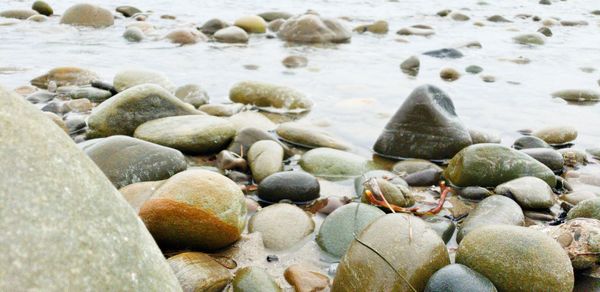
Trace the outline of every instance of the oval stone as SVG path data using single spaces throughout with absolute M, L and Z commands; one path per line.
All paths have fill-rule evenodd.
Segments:
M 573 208 L 569 211 L 567 215 L 567 219 L 582 218 L 580 217 L 587 218 L 592 218 L 600 220 L 600 198 L 594 198 L 592 199 L 585 200 L 579 203 Z
M 531 209 L 538 209 L 549 208 L 553 206 L 556 198 L 551 188 L 542 180 L 536 177 L 522 177 L 499 185 L 494 190 L 496 194 L 513 198 L 521 207 Z
M 466 266 L 459 264 L 451 264 L 435 272 L 429 280 L 425 289 L 425 292 L 496 292 L 497 290 L 491 281 L 482 275 Z
M 312 108 L 313 102 L 300 92 L 288 87 L 259 82 L 246 81 L 235 84 L 231 89 L 229 93 L 229 97 L 231 101 L 246 104 L 251 104 L 259 107 L 300 111 L 309 110 Z
M 279 292 L 283 290 L 280 287 L 274 280 L 266 271 L 261 268 L 257 267 L 250 266 L 239 269 L 236 273 L 232 283 L 233 289 L 234 292 Z
M 317 176 L 332 177 L 345 177 L 361 175 L 368 167 L 367 160 L 355 154 L 334 149 L 328 148 L 316 148 L 304 153 L 299 163 L 304 170 Z
M 263 242 L 266 248 L 277 250 L 282 250 L 290 247 L 297 243 L 312 233 L 316 225 L 310 215 L 294 205 L 281 203 L 268 206 L 260 210 L 251 217 L 248 223 L 248 229 L 249 233 L 258 232 L 262 233 Z
M 299 171 L 286 171 L 272 174 L 261 181 L 258 187 L 257 194 L 260 199 L 270 202 L 278 202 L 282 200 L 290 200 L 294 202 L 304 202 L 313 200 L 319 198 L 320 194 L 320 186 L 318 180 L 313 176 L 307 173 Z
M 460 242 L 469 233 L 474 230 L 483 226 L 503 224 L 512 225 L 524 225 L 524 213 L 516 202 L 503 196 L 493 195 L 481 201 L 468 215 L 459 228 L 457 235 L 457 242 Z
M 269 140 L 262 140 L 253 144 L 248 152 L 248 160 L 253 177 L 254 180 L 258 183 L 269 176 L 283 170 L 283 162 L 284 152 L 282 147 L 276 142 Z

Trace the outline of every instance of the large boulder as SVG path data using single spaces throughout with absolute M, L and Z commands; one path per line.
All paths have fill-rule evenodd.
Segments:
M 0 265 L 1 269 L 0 290 L 7 291 L 21 290 L 74 291 L 93 290 L 181 291 L 176 279 L 152 238 L 131 208 L 93 162 L 83 154 L 67 135 L 38 110 L 16 95 L 0 88 L 0 154 L 0 214 L 0 227 L 2 234 L 0 241 Z
M 463 239 L 459 246 L 456 256 L 456 263 L 465 265 L 491 280 L 499 291 L 572 291 L 574 284 L 574 275 L 570 260 L 567 254 L 555 240 L 539 231 L 524 227 L 505 225 L 492 225 L 476 229 Z
M 114 24 L 114 19 L 112 13 L 108 10 L 92 4 L 83 3 L 72 6 L 65 11 L 60 20 L 60 23 L 78 26 L 82 26 L 98 28 L 110 26 Z
M 93 110 L 88 120 L 89 130 L 88 137 L 102 137 L 114 135 L 133 135 L 136 128 L 140 125 L 148 121 L 165 117 L 173 116 L 203 114 L 203 113 L 194 109 L 193 106 L 186 104 L 158 85 L 150 84 L 142 84 L 128 89 L 114 96 L 103 102 Z
M 556 178 L 553 172 L 545 165 L 526 154 L 502 145 L 494 144 L 477 144 L 468 147 L 462 150 L 451 159 L 444 173 L 444 177 L 456 186 L 465 187 L 470 186 L 495 187 L 498 185 L 520 177 L 527 176 L 537 177 L 545 181 L 549 186 L 554 187 L 556 184 Z
M 415 89 L 391 119 L 374 145 L 374 151 L 381 156 L 393 158 L 419 158 L 431 160 L 442 160 L 451 158 L 462 149 L 472 144 L 469 132 L 464 126 L 456 114 L 452 100 L 440 89 L 431 85 L 424 85 Z
M 225 148 L 233 138 L 236 132 L 232 124 L 226 119 L 204 115 L 187 115 L 181 116 L 167 117 L 146 122 L 138 127 L 134 133 L 134 137 L 144 140 L 183 151 L 189 153 L 215 153 Z
M 291 88 L 260 82 L 245 81 L 235 84 L 231 89 L 229 93 L 229 97 L 231 101 L 246 104 L 250 104 L 267 109 L 272 108 L 276 110 L 305 111 L 311 109 L 313 102 L 302 93 Z
M 280 28 L 278 32 L 278 37 L 283 40 L 290 42 L 305 43 L 339 43 L 348 42 L 351 38 L 351 31 L 336 19 L 324 18 L 314 14 L 303 14 L 288 19 Z
M 366 227 L 358 236 L 360 241 L 354 240 L 338 266 L 331 291 L 423 291 L 429 278 L 438 270 L 450 263 L 448 252 L 442 239 L 420 219 L 411 215 L 399 214 L 389 214 L 379 218 Z M 366 245 L 377 251 L 379 255 L 369 248 L 363 246 Z M 399 277 L 399 273 L 403 278 Z
M 186 160 L 182 153 L 177 150 L 155 144 L 126 136 L 116 135 L 104 139 L 85 149 L 85 153 L 93 160 L 115 186 L 119 188 L 133 183 L 166 179 L 177 173 L 182 171 L 187 168 Z
M 163 246 L 173 248 L 189 248 L 203 250 L 214 250 L 226 247 L 238 240 L 244 229 L 247 209 L 244 196 L 237 184 L 224 176 L 214 172 L 198 169 L 194 169 L 179 173 L 170 178 L 154 192 L 153 197 L 144 203 L 138 213 L 157 242 Z

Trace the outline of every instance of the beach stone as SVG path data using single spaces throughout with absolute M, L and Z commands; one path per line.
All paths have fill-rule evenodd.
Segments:
M 281 19 L 285 20 L 293 16 L 292 14 L 286 12 L 276 11 L 268 11 L 257 15 L 259 16 L 265 20 L 266 22 L 270 22 L 274 20 Z
M 471 128 L 468 130 L 473 143 L 473 144 L 490 143 L 501 143 L 501 139 L 499 135 L 493 133 L 475 129 Z
M 141 182 L 130 184 L 119 189 L 119 191 L 123 197 L 135 211 L 137 214 L 141 207 L 147 200 L 151 198 L 155 190 L 165 182 L 165 180 L 160 180 L 158 181 L 149 181 Z
M 285 20 L 283 19 L 277 19 L 269 22 L 267 27 L 270 31 L 274 32 L 278 32 L 283 24 L 285 23 Z
M 475 65 L 471 65 L 467 67 L 466 67 L 465 71 L 468 73 L 474 74 L 478 74 L 482 72 L 483 70 L 483 68 L 479 66 Z
M 239 82 L 232 87 L 229 93 L 229 97 L 231 101 L 246 104 L 251 104 L 259 107 L 272 108 L 282 110 L 292 110 L 301 111 L 310 110 L 313 105 L 313 101 L 311 100 L 302 93 L 294 89 L 282 86 L 267 83 L 250 81 L 243 82 Z
M 232 103 L 228 104 L 206 104 L 202 105 L 197 109 L 199 110 L 213 116 L 228 117 L 232 116 L 238 113 L 243 109 L 245 105 L 238 103 Z
M 358 176 L 368 169 L 368 165 L 367 160 L 355 154 L 331 148 L 316 148 L 304 153 L 299 163 L 304 170 L 317 176 L 332 177 L 341 177 Z
M 532 33 L 528 34 L 524 34 L 513 37 L 514 42 L 524 45 L 543 45 L 545 42 L 545 36 L 541 34 L 537 33 Z
M 103 102 L 93 110 L 88 120 L 88 124 L 90 129 L 88 133 L 89 137 L 101 137 L 113 135 L 132 135 L 138 126 L 148 121 L 165 117 L 183 115 L 193 115 L 202 114 L 191 106 L 183 102 L 161 87 L 153 84 L 143 84 L 125 90 Z
M 352 30 L 360 33 L 369 32 L 376 34 L 386 34 L 389 30 L 389 25 L 387 21 L 381 20 L 379 20 L 375 22 L 374 23 L 365 25 L 360 25 Z
M 198 42 L 207 41 L 207 37 L 201 32 L 193 28 L 180 28 L 172 31 L 168 33 L 165 37 L 167 39 L 172 43 L 184 45 L 194 44 Z
M 544 26 L 544 27 L 539 28 L 537 31 L 537 32 L 542 34 L 543 35 L 547 37 L 551 37 L 553 34 L 551 29 L 547 27 Z
M 375 181 L 384 197 L 390 204 L 402 207 L 409 207 L 415 204 L 415 200 L 410 189 L 402 185 L 390 182 L 386 179 L 381 178 L 377 178 Z M 361 202 L 365 203 L 369 203 L 367 196 L 363 191 L 361 198 Z M 364 187 L 366 188 L 373 192 L 373 191 L 368 184 Z
M 490 225 L 473 230 L 460 244 L 456 256 L 456 263 L 465 265 L 489 279 L 499 291 L 572 291 L 574 284 L 574 274 L 569 258 L 559 244 L 550 237 L 539 231 L 524 227 L 505 225 Z
M 144 38 L 144 33 L 140 28 L 136 27 L 130 27 L 126 29 L 127 30 L 123 33 L 123 37 L 127 40 L 131 42 L 141 42 Z
M 456 239 L 459 244 L 465 236 L 474 230 L 483 226 L 503 224 L 504 225 L 524 225 L 524 214 L 519 205 L 514 201 L 506 197 L 498 195 L 492 195 L 482 200 L 468 215 L 459 228 Z
M 347 150 L 351 147 L 346 143 L 333 137 L 328 133 L 317 128 L 297 122 L 288 122 L 278 125 L 276 131 L 277 135 L 286 142 L 306 148 L 314 148 L 325 147 L 343 150 Z
M 66 102 L 65 105 L 70 111 L 78 112 L 82 113 L 89 112 L 93 107 L 92 103 L 87 98 L 83 98 L 81 99 L 77 99 Z
M 187 84 L 177 88 L 175 91 L 175 96 L 184 102 L 191 104 L 197 108 L 209 102 L 209 97 L 205 90 L 199 85 L 195 84 Z
M 450 12 L 449 16 L 452 20 L 459 21 L 466 21 L 470 20 L 470 17 L 462 13 L 455 11 L 451 13 Z
M 67 24 L 71 25 L 99 28 L 110 26 L 114 25 L 114 19 L 112 13 L 108 10 L 92 4 L 82 3 L 70 7 L 64 12 L 60 20 L 60 24 Z
M 444 177 L 453 184 L 460 187 L 474 186 L 489 187 L 493 187 L 516 178 L 524 176 L 532 176 L 537 177 L 543 180 L 551 187 L 556 186 L 556 179 L 553 172 L 545 165 L 526 154 L 499 144 L 476 144 L 463 149 L 450 160 L 448 166 L 444 172 Z
M 139 214 L 156 241 L 162 246 L 174 248 L 190 248 L 198 250 L 215 250 L 227 247 L 239 239 L 245 227 L 246 214 L 247 210 L 244 195 L 238 185 L 223 175 L 211 171 L 199 169 L 194 169 L 178 173 L 170 178 L 155 191 L 151 199 L 145 202 L 140 209 Z
M 259 112 L 253 111 L 243 111 L 228 118 L 228 120 L 234 124 L 234 126 L 238 132 L 246 128 L 251 127 L 263 130 L 264 131 L 271 131 L 275 129 L 276 125 L 268 118 L 264 115 Z
M 290 151 L 288 147 L 283 145 L 271 134 L 266 131 L 256 128 L 251 127 L 247 127 L 239 131 L 232 142 L 227 149 L 228 150 L 238 155 L 242 156 L 246 156 L 248 151 L 252 145 L 256 142 L 263 140 L 268 140 L 280 143 L 284 151 Z
M 214 18 L 216 19 L 211 19 L 206 22 L 200 27 L 200 31 L 204 34 L 207 35 L 212 35 L 216 32 L 220 30 L 229 26 L 225 21 L 218 19 Z
M 45 74 L 37 77 L 31 80 L 30 83 L 34 86 L 44 89 L 48 89 L 48 85 L 53 82 L 57 87 L 66 86 L 72 86 L 70 85 L 79 86 L 88 85 L 94 80 L 99 79 L 98 75 L 91 71 L 84 69 L 76 67 L 56 67 Z
M 312 233 L 316 225 L 310 215 L 294 205 L 279 203 L 264 208 L 260 210 L 251 217 L 248 223 L 248 231 L 251 233 L 258 232 L 262 233 L 263 242 L 265 247 L 274 250 L 281 250 L 286 249 L 294 245 Z
M 400 64 L 401 71 L 406 74 L 413 77 L 418 75 L 420 67 L 420 62 L 417 56 L 411 56 Z
M 204 115 L 185 115 L 179 116 L 167 117 L 149 121 L 144 123 L 137 127 L 134 133 L 134 137 L 147 141 L 182 151 L 186 153 L 203 154 L 212 153 L 216 153 L 227 147 L 235 135 L 236 131 L 231 123 L 226 119 Z
M 171 93 L 175 91 L 176 88 L 172 82 L 168 78 L 165 74 L 156 71 L 143 69 L 127 69 L 119 71 L 115 75 L 113 81 L 114 86 L 117 91 L 120 92 L 132 87 L 143 84 L 154 84 L 160 86 Z
M 571 142 L 576 139 L 578 134 L 577 130 L 573 127 L 569 126 L 554 126 L 550 127 L 547 127 L 533 132 L 532 135 L 537 137 L 543 140 L 547 143 L 552 145 L 553 144 L 565 144 Z
M 249 16 L 244 16 L 237 19 L 234 23 L 234 25 L 244 30 L 248 33 L 265 33 L 267 24 L 265 20 L 261 17 L 256 15 L 247 15 Z
M 299 68 L 306 67 L 308 63 L 308 59 L 306 57 L 302 56 L 297 56 L 291 55 L 282 60 L 282 64 L 287 68 Z
M 314 14 L 304 14 L 289 18 L 280 28 L 278 32 L 278 37 L 283 40 L 288 42 L 307 43 L 341 43 L 348 42 L 351 38 L 351 32 L 342 23 L 335 19 L 329 18 L 323 18 Z
M 54 12 L 51 6 L 47 3 L 43 1 L 35 1 L 32 5 L 32 10 L 34 10 L 38 12 L 38 13 L 42 15 L 49 16 L 53 15 Z
M 135 21 L 137 22 L 132 22 L 128 24 L 127 24 L 125 28 L 127 29 L 135 27 L 141 29 L 144 34 L 154 34 L 156 28 L 151 23 L 143 21 Z
M 441 160 L 450 158 L 462 149 L 472 143 L 469 133 L 456 114 L 452 100 L 440 89 L 431 85 L 425 85 L 416 88 L 404 102 L 388 123 L 373 147 L 374 151 L 381 156 L 393 158 L 418 158 L 432 160 Z
M 365 244 L 375 249 L 402 274 L 416 291 L 421 291 L 425 288 L 427 281 L 433 273 L 450 263 L 448 252 L 441 238 L 420 219 L 413 216 L 402 214 L 389 214 L 380 217 L 366 227 L 357 237 Z M 338 267 L 331 291 L 409 291 L 409 286 L 403 281 L 398 276 L 378 255 L 355 240 L 351 244 L 348 250 L 342 259 Z
M 584 151 L 579 149 L 569 148 L 564 148 L 556 150 L 563 156 L 565 166 L 573 167 L 580 164 L 587 164 L 588 160 L 587 159 L 587 153 Z
M 442 49 L 430 51 L 423 53 L 423 55 L 426 55 L 432 57 L 444 59 L 455 59 L 462 58 L 463 54 L 459 51 L 455 49 L 450 48 L 446 48 Z
M 28 18 L 27 17 L 27 21 L 38 22 L 44 22 L 48 21 L 48 17 L 40 14 L 37 14 L 32 16 Z
M 284 152 L 282 147 L 276 142 L 269 140 L 263 140 L 255 143 L 251 146 L 248 152 L 248 161 L 254 180 L 258 183 L 269 176 L 282 170 L 283 168 L 283 162 Z
M 38 14 L 38 12 L 34 10 L 28 9 L 14 9 L 10 10 L 7 10 L 0 12 L 0 17 L 16 19 L 23 20 L 30 18 L 30 17 Z
M 371 178 L 382 179 L 387 181 L 395 186 L 399 187 L 408 188 L 409 186 L 407 182 L 395 173 L 389 171 L 383 170 L 372 170 L 366 172 L 359 176 L 355 178 L 354 183 L 354 187 L 357 195 L 362 195 L 364 191 L 364 185 L 367 180 Z
M 487 20 L 491 22 L 495 22 L 500 23 L 500 22 L 505 23 L 511 22 L 511 21 L 500 15 L 494 15 L 487 18 Z
M 423 28 L 411 26 L 412 27 L 408 27 L 402 28 L 396 32 L 396 34 L 401 35 L 407 35 L 426 36 L 424 37 L 430 36 L 435 34 L 434 30 L 430 28 Z
M 600 147 L 595 147 L 597 148 L 589 148 L 585 150 L 593 157 L 600 160 Z
M 576 218 L 591 218 L 595 219 L 600 220 L 600 197 L 595 198 L 582 201 L 570 210 L 567 215 L 567 219 L 570 220 Z
M 593 199 L 599 197 L 593 192 L 585 190 L 577 190 L 579 191 L 575 191 L 568 193 L 564 194 L 559 197 L 560 199 L 573 205 L 576 205 L 581 202 L 589 199 Z
M 596 102 L 600 101 L 600 93 L 596 91 L 592 90 L 578 89 L 565 89 L 567 90 L 562 90 L 552 93 L 552 96 L 556 98 L 561 98 L 567 101 L 567 102 L 580 103 Z
M 420 172 L 426 170 L 432 169 L 441 171 L 442 168 L 435 164 L 427 160 L 419 159 L 409 159 L 403 160 L 398 162 L 393 165 L 392 170 L 395 173 L 405 175 Z
M 523 136 L 519 138 L 513 143 L 513 148 L 518 149 L 543 148 L 547 148 L 551 149 L 552 147 L 543 140 L 537 137 L 533 136 Z
M 287 282 L 293 287 L 296 292 L 305 292 L 322 291 L 326 290 L 329 286 L 329 277 L 318 272 L 312 271 L 308 268 L 302 265 L 298 264 L 293 265 L 288 267 L 284 272 L 284 276 Z
M 411 186 L 434 186 L 439 184 L 442 179 L 442 170 L 430 169 L 426 169 L 428 170 L 423 170 L 418 172 L 412 173 L 404 177 L 404 180 Z
M 278 202 L 282 200 L 289 200 L 293 202 L 307 202 L 319 198 L 320 194 L 320 186 L 318 180 L 313 176 L 307 173 L 298 171 L 287 171 L 283 172 L 278 172 L 271 175 L 262 180 L 258 186 L 257 194 L 260 199 L 270 202 Z
M 461 75 L 456 69 L 450 68 L 443 68 L 440 72 L 440 77 L 442 80 L 449 81 L 455 81 L 459 79 Z
M 214 33 L 214 37 L 218 42 L 227 43 L 247 43 L 249 38 L 248 34 L 241 28 L 237 26 L 231 26 L 219 30 Z
M 238 155 L 226 150 L 223 150 L 217 154 L 216 159 L 216 165 L 218 169 L 225 170 L 238 170 L 242 172 L 246 172 L 248 167 L 247 163 L 243 158 Z
M 351 203 L 340 207 L 335 210 L 325 218 L 315 239 L 318 245 L 327 253 L 339 258 L 343 256 L 353 240 L 354 240 L 353 233 L 360 234 L 363 229 L 372 222 L 386 213 L 373 206 L 361 203 Z
M 432 230 L 436 232 L 445 243 L 448 243 L 452 237 L 456 228 L 456 226 L 453 221 L 445 217 L 439 216 L 426 216 L 422 218 L 428 225 Z
M 74 99 L 88 99 L 88 100 L 96 103 L 100 103 L 106 100 L 111 97 L 112 97 L 112 93 L 109 91 L 92 87 L 78 87 L 68 91 L 66 94 L 69 98 Z M 58 91 L 60 93 L 60 87 Z
M 0 152 L 11 155 L 0 155 L 0 163 L 4 171 L 0 171 L 0 214 L 0 227 L 2 234 L 0 241 L 0 265 L 3 271 L 0 280 L 0 290 L 45 290 L 49 291 L 84 290 L 107 291 L 111 290 L 170 291 L 181 291 L 176 279 L 154 241 L 130 207 L 96 165 L 82 153 L 69 137 L 38 110 L 15 94 L 0 88 L 0 122 L 3 126 L 0 132 Z
M 210 256 L 200 252 L 184 252 L 172 257 L 167 260 L 178 279 L 182 289 L 185 291 L 195 291 L 218 292 L 223 290 L 228 284 L 232 280 L 232 276 L 228 269 L 221 265 Z
M 137 182 L 148 181 L 152 181 L 165 179 L 187 168 L 186 161 L 182 153 L 176 150 L 141 140 L 125 136 L 115 135 L 102 140 L 86 149 L 85 152 L 98 166 L 113 184 L 118 188 Z
M 279 292 L 283 291 L 280 287 L 270 275 L 263 269 L 258 267 L 253 266 L 250 266 L 239 269 L 236 273 L 232 283 L 233 289 L 234 292 Z
M 141 10 L 135 7 L 131 6 L 118 6 L 116 9 L 116 11 L 126 17 L 131 17 L 136 14 L 142 12 Z
M 65 123 L 62 119 L 61 117 L 54 113 L 53 112 L 43 111 L 43 114 L 56 125 L 66 133 L 69 133 L 69 131 Z
M 442 268 L 431 276 L 424 291 L 429 292 L 496 292 L 497 290 L 491 281 L 482 275 L 474 271 L 468 267 L 460 264 L 452 264 Z
M 530 148 L 520 150 L 538 161 L 542 163 L 555 172 L 562 171 L 564 165 L 564 161 L 563 157 L 561 153 L 553 149 L 549 148 Z
M 552 190 L 546 182 L 536 177 L 526 177 L 528 176 L 515 179 L 497 186 L 494 190 L 496 194 L 505 196 L 514 199 L 522 208 L 529 209 L 540 209 L 549 208 L 553 206 L 555 202 L 555 196 Z

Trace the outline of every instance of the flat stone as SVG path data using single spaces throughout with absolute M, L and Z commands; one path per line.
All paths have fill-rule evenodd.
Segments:
M 553 206 L 555 202 L 555 196 L 552 190 L 546 182 L 536 177 L 527 177 L 527 176 L 512 180 L 497 186 L 494 190 L 496 194 L 506 196 L 512 198 L 522 207 L 528 209 L 540 209 L 549 208 Z

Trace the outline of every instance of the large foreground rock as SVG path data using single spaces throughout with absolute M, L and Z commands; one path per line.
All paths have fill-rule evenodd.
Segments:
M 148 121 L 171 116 L 204 114 L 196 110 L 192 106 L 185 103 L 158 85 L 150 84 L 144 84 L 132 87 L 106 100 L 93 110 L 88 120 L 89 131 L 88 137 L 102 137 L 114 135 L 132 135 L 138 126 Z
M 378 251 L 405 278 L 416 291 L 423 291 L 429 278 L 438 270 L 450 263 L 448 252 L 441 238 L 420 219 L 413 216 L 401 214 L 389 214 L 379 218 L 364 229 L 358 237 L 362 242 Z M 355 240 L 351 245 L 339 264 L 331 291 L 411 291 L 410 286 L 400 278 L 381 257 Z
M 456 256 L 456 262 L 467 266 L 491 280 L 499 291 L 572 291 L 574 284 L 574 275 L 570 260 L 567 254 L 555 240 L 539 231 L 523 227 L 504 225 L 492 225 L 473 230 L 460 244 Z
M 289 42 L 306 43 L 340 43 L 349 41 L 351 38 L 351 31 L 348 29 L 336 19 L 323 18 L 314 14 L 305 14 L 290 18 L 281 26 L 277 36 L 281 39 Z
M 540 178 L 553 188 L 556 184 L 556 179 L 554 173 L 545 165 L 526 154 L 502 145 L 494 144 L 477 144 L 468 147 L 462 150 L 451 159 L 448 166 L 444 172 L 444 177 L 449 180 L 456 186 L 465 187 L 470 186 L 495 187 L 498 185 L 523 176 L 531 176 Z
M 20 97 L 0 89 L 0 154 L 0 229 L 2 233 L 0 240 L 0 291 L 26 290 L 62 291 L 71 290 L 76 291 L 93 290 L 100 291 L 123 290 L 146 291 L 180 291 L 179 284 L 150 235 L 133 211 L 95 164 L 82 153 L 66 134 L 43 115 Z
M 415 89 L 391 119 L 374 145 L 374 151 L 381 156 L 395 158 L 419 158 L 431 160 L 442 160 L 451 158 L 463 148 L 472 144 L 469 132 L 464 126 L 456 114 L 452 100 L 440 89 L 431 85 L 424 85 Z
M 85 149 L 86 154 L 93 160 L 115 186 L 119 188 L 133 183 L 166 179 L 179 172 L 187 168 L 186 161 L 182 153 L 177 150 L 155 144 L 126 136 L 117 135 L 106 138 Z

